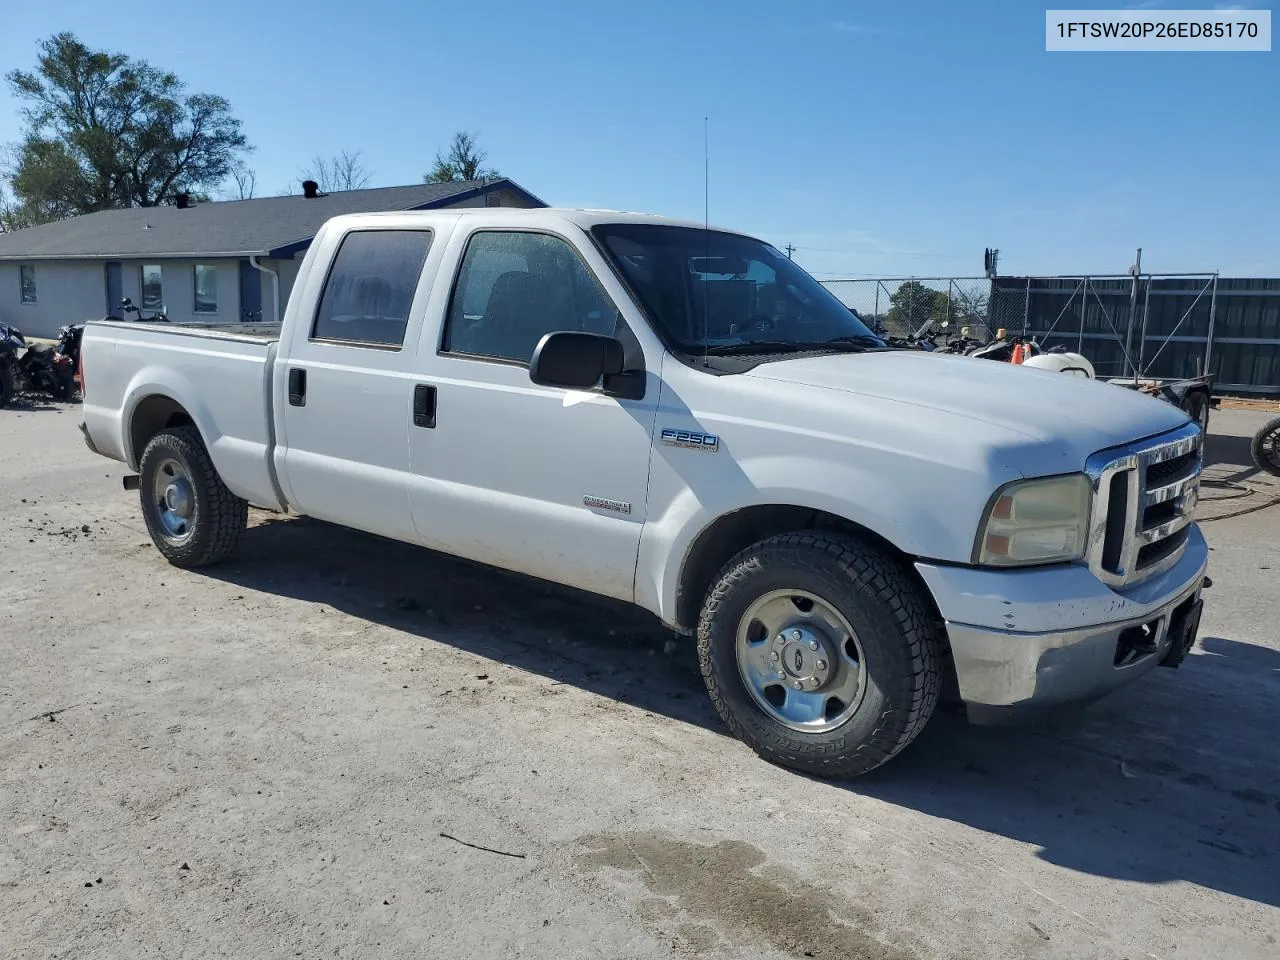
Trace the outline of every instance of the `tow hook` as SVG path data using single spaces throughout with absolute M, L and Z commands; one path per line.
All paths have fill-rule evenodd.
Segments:
M 123 488 L 127 491 L 135 491 L 139 489 L 140 479 L 139 475 L 130 474 L 123 477 Z
M 1207 575 L 1204 575 L 1202 583 L 1202 589 L 1208 589 L 1213 586 L 1213 582 L 1212 578 Z

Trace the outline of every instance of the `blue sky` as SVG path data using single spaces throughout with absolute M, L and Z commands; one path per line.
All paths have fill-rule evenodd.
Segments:
M 1280 54 L 1049 54 L 1044 51 L 1045 3 L 941 0 L 650 0 L 640 5 L 581 0 L 495 0 L 472 4 L 393 0 L 195 3 L 57 0 L 12 0 L 0 30 L 0 70 L 33 65 L 38 38 L 69 28 L 92 46 L 121 50 L 177 71 L 193 88 L 228 96 L 252 143 L 260 193 L 281 192 L 314 154 L 360 149 L 377 186 L 419 181 L 439 147 L 459 128 L 477 132 L 496 167 L 551 203 L 641 210 L 701 219 L 703 208 L 703 117 L 710 117 L 710 219 L 797 247 L 796 260 L 820 276 L 980 274 L 983 246 L 1000 247 L 1002 272 L 1124 272 L 1141 245 L 1147 269 L 1277 277 L 1280 266 Z M 17 103 L 0 91 L 0 144 L 19 138 Z

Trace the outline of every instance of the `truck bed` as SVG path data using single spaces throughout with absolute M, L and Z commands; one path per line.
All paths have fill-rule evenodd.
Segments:
M 128 425 L 137 421 L 154 426 L 168 422 L 175 404 L 163 398 L 185 397 L 187 413 L 201 431 L 224 482 L 233 492 L 256 505 L 279 508 L 280 501 L 270 460 L 274 439 L 272 408 L 272 369 L 280 334 L 280 324 L 91 321 L 86 326 L 81 348 L 85 386 L 82 418 L 98 452 L 137 468 L 141 453 Z

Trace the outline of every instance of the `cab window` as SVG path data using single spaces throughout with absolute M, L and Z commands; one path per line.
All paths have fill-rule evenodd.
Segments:
M 442 347 L 443 351 L 472 357 L 528 364 L 539 341 L 547 332 L 578 331 L 617 335 L 620 321 L 615 307 L 572 245 L 558 237 L 541 233 L 510 231 L 477 231 L 469 240 L 452 293 Z
M 366 346 L 399 348 L 403 345 L 409 312 L 431 241 L 432 232 L 420 230 L 357 230 L 344 236 L 330 269 L 314 322 L 311 336 L 313 340 L 334 341 Z

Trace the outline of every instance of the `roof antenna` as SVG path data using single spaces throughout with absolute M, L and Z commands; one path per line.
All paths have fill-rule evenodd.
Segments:
M 703 278 L 703 325 L 704 367 L 709 366 L 709 288 L 708 271 L 710 267 L 709 202 L 709 118 L 704 115 L 704 264 L 702 272 Z

